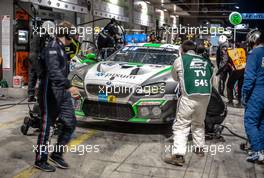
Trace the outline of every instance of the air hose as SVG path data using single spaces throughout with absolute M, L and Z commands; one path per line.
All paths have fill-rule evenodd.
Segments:
M 14 107 L 18 105 L 25 105 L 34 104 L 32 102 L 28 102 L 24 103 L 22 102 L 24 101 L 28 98 L 26 97 L 24 98 L 18 102 L 16 103 L 8 103 L 0 105 L 0 110 L 3 110 L 8 109 Z

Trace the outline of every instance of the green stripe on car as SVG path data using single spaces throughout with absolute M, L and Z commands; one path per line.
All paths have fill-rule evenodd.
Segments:
M 155 43 L 149 43 L 142 45 L 145 47 L 154 47 L 158 48 L 162 45 L 161 44 Z

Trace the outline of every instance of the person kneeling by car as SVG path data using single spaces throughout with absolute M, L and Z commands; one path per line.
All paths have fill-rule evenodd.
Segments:
M 207 108 L 210 98 L 212 88 L 211 84 L 211 80 L 213 72 L 210 62 L 205 58 L 201 56 L 195 54 L 196 46 L 193 41 L 188 41 L 183 42 L 181 46 L 181 50 L 182 56 L 176 59 L 173 65 L 172 76 L 175 81 L 179 82 L 182 94 L 178 101 L 177 111 L 176 118 L 172 127 L 174 136 L 174 143 L 172 149 L 172 156 L 164 159 L 165 162 L 171 164 L 179 166 L 183 165 L 185 161 L 184 156 L 186 154 L 188 137 L 190 130 L 192 131 L 193 141 L 195 148 L 194 152 L 200 156 L 204 156 L 203 148 L 205 143 L 205 135 L 204 122 L 206 114 Z

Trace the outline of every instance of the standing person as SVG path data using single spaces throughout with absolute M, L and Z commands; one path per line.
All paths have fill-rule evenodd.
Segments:
M 55 28 L 55 26 L 54 22 L 48 20 L 44 22 L 43 23 L 41 27 L 42 29 L 46 29 L 46 35 L 45 33 L 42 37 L 38 31 L 37 34 L 33 33 L 32 38 L 30 44 L 29 66 L 29 73 L 28 92 L 28 102 L 35 102 L 36 100 L 35 96 L 36 94 L 36 86 L 39 76 L 41 73 L 42 69 L 41 69 L 39 64 L 43 49 L 47 46 L 48 42 L 50 42 L 53 38 L 53 36 L 50 30 L 50 28 Z M 38 27 L 34 27 L 36 28 L 38 29 Z
M 241 102 L 241 92 L 243 83 L 244 75 L 244 71 L 246 64 L 246 50 L 238 47 L 239 48 L 232 49 L 228 49 L 227 52 L 229 60 L 229 63 L 231 67 L 231 70 L 230 75 L 228 79 L 227 86 L 227 96 L 228 100 L 227 105 L 237 107 L 242 107 Z M 235 106 L 233 102 L 234 96 L 234 89 L 237 90 L 237 96 L 238 104 L 236 105 Z M 234 87 L 237 82 L 237 88 L 234 88 Z
M 70 30 L 72 27 L 71 23 L 65 21 L 58 25 L 57 29 L 58 29 L 56 38 L 48 44 L 47 48 L 45 49 L 44 56 L 42 59 L 44 69 L 42 77 L 40 79 L 39 91 L 38 96 L 38 100 L 40 107 L 41 116 L 42 120 L 41 127 L 41 131 L 38 137 L 37 145 L 38 149 L 36 153 L 35 167 L 44 171 L 53 172 L 57 169 L 51 165 L 47 162 L 48 156 L 48 150 L 47 146 L 49 138 L 50 127 L 55 121 L 58 116 L 59 116 L 62 127 L 61 132 L 58 137 L 57 143 L 54 149 L 55 150 L 50 156 L 50 160 L 55 163 L 57 167 L 65 169 L 70 167 L 64 160 L 62 156 L 63 154 L 63 148 L 70 140 L 73 132 L 74 132 L 76 124 L 76 120 L 72 103 L 71 96 L 78 95 L 79 92 L 77 88 L 71 86 L 71 82 L 67 79 L 69 71 L 68 61 L 69 61 L 68 55 L 64 52 L 65 45 L 69 45 L 71 43 L 71 39 Z
M 264 161 L 264 93 L 263 95 L 264 87 L 264 31 L 259 31 L 255 30 L 250 32 L 247 36 L 248 43 L 253 49 L 249 53 L 247 57 L 247 62 L 244 77 L 244 82 L 242 92 L 242 101 L 245 106 L 245 110 L 244 119 L 245 130 L 251 146 L 253 153 L 247 157 L 247 161 L 253 162 Z
M 227 61 L 228 61 L 227 50 L 229 46 L 228 40 L 226 36 L 225 35 L 221 35 L 219 38 L 218 44 L 219 44 L 216 55 L 216 62 L 219 72 L 218 70 L 217 75 L 221 75 L 219 77 L 218 91 L 220 94 L 220 95 L 224 96 L 225 86 L 227 77 L 229 72 L 230 72 L 230 68 L 229 65 L 226 65 Z
M 34 68 L 33 65 L 34 64 L 30 61 L 32 61 L 31 57 L 33 56 L 30 56 L 29 59 L 29 74 L 28 89 L 28 102 L 36 102 L 35 93 L 35 87 L 37 83 L 38 77 L 37 73 Z
M 181 46 L 182 56 L 176 59 L 173 65 L 172 74 L 173 80 L 180 82 L 181 91 L 182 95 L 178 101 L 177 112 L 175 121 L 172 128 L 174 136 L 174 143 L 172 151 L 172 156 L 164 159 L 165 162 L 171 164 L 179 166 L 183 165 L 185 161 L 184 157 L 186 153 L 188 137 L 191 129 L 192 132 L 194 145 L 195 147 L 195 152 L 200 156 L 204 156 L 203 148 L 205 143 L 205 137 L 204 122 L 212 88 L 211 83 L 211 79 L 213 72 L 211 65 L 206 58 L 195 54 L 196 47 L 193 41 L 186 40 Z

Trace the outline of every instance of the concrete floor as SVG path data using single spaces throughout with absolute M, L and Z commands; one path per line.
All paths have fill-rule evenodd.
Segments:
M 80 119 L 71 145 L 99 145 L 99 153 L 86 152 L 83 156 L 81 151 L 73 153 L 68 153 L 64 156 L 70 164 L 71 168 L 67 170 L 57 169 L 56 173 L 45 173 L 33 168 L 32 165 L 34 161 L 33 144 L 36 144 L 36 134 L 32 128 L 29 133 L 29 136 L 25 136 L 20 133 L 20 127 L 24 117 L 27 115 L 28 110 L 27 106 L 17 106 L 4 110 L 0 110 L 0 177 L 5 178 L 15 177 L 16 178 L 35 178 L 39 177 L 44 178 L 95 178 L 99 177 L 112 178 L 138 178 L 151 177 L 164 178 L 162 177 L 180 178 L 184 177 L 189 178 L 207 177 L 208 178 L 264 178 L 264 166 L 247 163 L 245 160 L 246 154 L 239 149 L 239 144 L 243 141 L 231 135 L 226 131 L 224 131 L 225 142 L 214 141 L 207 141 L 208 145 L 218 145 L 230 146 L 232 152 L 218 152 L 214 155 L 212 149 L 203 159 L 190 152 L 186 157 L 186 164 L 182 167 L 178 167 L 164 163 L 161 159 L 167 155 L 165 148 L 169 143 L 166 138 L 170 131 L 170 125 L 147 125 L 97 121 L 89 119 L 84 120 Z M 243 122 L 243 109 L 228 108 L 229 112 L 224 124 L 237 133 L 244 135 Z M 14 101 L 0 99 L 0 104 Z M 53 138 L 53 143 L 55 142 L 55 138 Z

